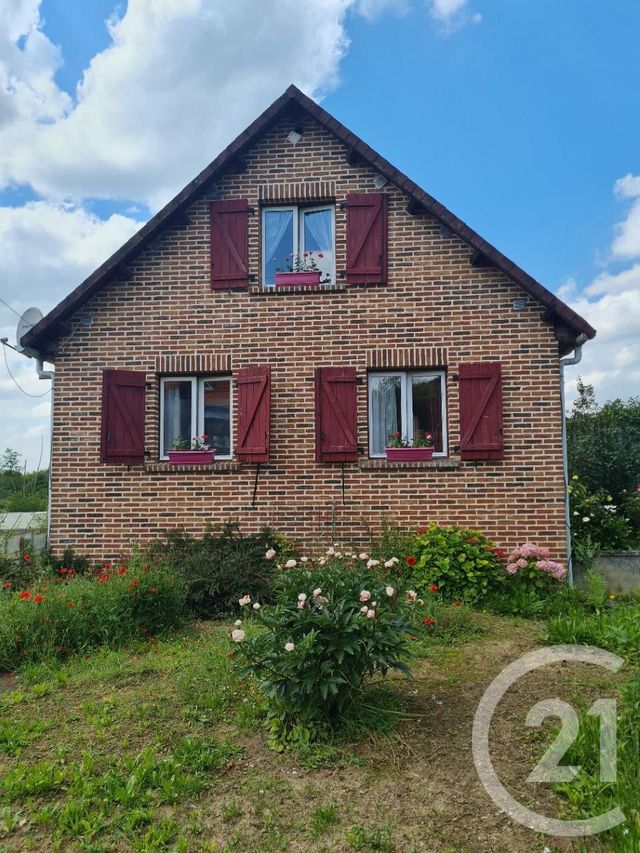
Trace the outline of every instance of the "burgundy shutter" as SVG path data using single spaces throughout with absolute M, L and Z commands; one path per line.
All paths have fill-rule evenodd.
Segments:
M 461 435 L 460 452 L 462 460 L 502 459 L 504 455 L 502 413 L 501 362 L 482 362 L 474 364 L 460 364 L 459 370 L 460 430 Z
M 238 394 L 237 440 L 236 455 L 240 462 L 269 462 L 270 438 L 271 378 L 271 366 L 253 366 L 240 369 L 237 374 Z
M 352 283 L 384 283 L 387 278 L 387 196 L 383 193 L 370 193 L 366 194 L 347 194 L 347 282 Z
M 322 462 L 335 462 L 358 461 L 357 432 L 356 373 L 355 368 L 349 367 L 336 368 L 326 367 L 316 369 L 315 382 L 316 428 L 316 460 Z
M 135 464 L 142 464 L 145 458 L 144 449 L 145 403 L 145 373 L 125 370 L 103 370 L 103 377 L 101 456 L 101 461 L 106 463 Z
M 213 289 L 239 289 L 246 288 L 248 283 L 248 201 L 244 199 L 211 201 L 210 214 L 211 236 L 211 284 Z

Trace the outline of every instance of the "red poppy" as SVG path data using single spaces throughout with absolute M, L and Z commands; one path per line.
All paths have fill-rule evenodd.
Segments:
M 414 635 L 410 636 L 411 637 L 409 638 L 413 641 L 417 640 L 417 637 Z
M 406 563 L 408 566 L 412 566 L 416 564 L 417 561 L 415 557 L 411 556 L 410 556 L 406 558 Z
M 66 603 L 68 607 L 73 607 L 75 606 L 74 602 L 70 601 Z
M 72 577 L 72 576 L 76 575 L 76 571 L 77 570 L 73 569 L 68 572 L 68 577 Z
M 128 573 L 128 571 L 126 567 L 121 567 L 117 570 L 116 574 L 119 576 L 121 576 L 127 573 Z
M 417 531 L 419 535 L 425 534 L 427 531 L 429 529 L 425 526 L 420 526 Z
M 59 573 L 62 574 L 67 574 L 69 570 L 65 567 L 63 567 L 59 569 Z
M 41 595 L 37 594 L 38 595 L 35 595 L 33 600 L 37 603 L 41 603 L 44 599 L 43 598 Z
M 23 591 L 18 596 L 19 600 L 28 600 L 32 598 L 32 596 L 31 592 L 27 591 Z
M 149 591 L 152 593 L 157 593 L 157 591 L 158 591 L 156 587 L 151 587 Z
M 463 604 L 462 603 L 461 601 L 455 601 L 453 602 L 454 606 L 459 607 Z
M 423 624 L 427 626 L 434 625 L 436 621 L 432 619 L 428 617 L 427 617 L 423 619 Z
M 111 570 L 112 566 L 110 563 L 106 562 L 104 563 L 103 564 L 103 569 L 104 571 L 108 571 Z
M 107 574 L 101 574 L 98 578 L 98 582 L 105 582 L 109 580 L 109 575 Z
M 477 544 L 479 540 L 475 537 L 471 537 L 467 539 L 467 543 L 470 544 Z
M 437 592 L 439 589 L 439 587 L 437 585 L 433 584 L 429 586 L 429 591 L 433 593 Z
M 31 559 L 29 554 L 24 554 L 23 556 L 23 560 L 28 562 Z
M 3 584 L 3 588 L 10 588 L 12 585 L 12 583 L 8 581 L 5 581 Z

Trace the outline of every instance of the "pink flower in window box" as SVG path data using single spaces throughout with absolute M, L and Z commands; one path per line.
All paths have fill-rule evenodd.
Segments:
M 404 462 L 419 461 L 428 461 L 432 459 L 433 455 L 433 438 L 431 434 L 427 432 L 420 431 L 415 434 L 412 444 L 399 432 L 394 433 L 389 436 L 389 443 L 385 448 L 386 457 L 388 461 Z
M 207 439 L 207 435 L 193 437 L 190 443 L 185 439 L 180 438 L 175 441 L 173 448 L 167 451 L 168 458 L 171 464 L 201 464 L 199 465 L 212 464 L 215 460 L 215 449 L 206 444 Z

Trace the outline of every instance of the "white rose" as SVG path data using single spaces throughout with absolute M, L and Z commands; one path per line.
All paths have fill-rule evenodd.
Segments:
M 241 619 L 237 619 L 234 623 L 235 627 L 239 628 L 242 624 L 242 620 Z
M 314 589 L 312 594 L 314 598 L 318 598 L 322 593 L 322 588 L 318 587 L 319 588 Z
M 257 602 L 252 605 L 254 611 L 260 610 L 261 606 L 258 602 Z
M 297 563 L 298 562 L 294 559 L 290 559 L 285 563 L 285 568 L 290 569 L 296 567 Z
M 378 565 L 379 565 L 379 561 L 374 559 L 369 559 L 367 562 L 367 566 L 368 568 L 372 568 Z
M 358 555 L 359 559 L 365 561 L 369 559 L 369 555 L 367 553 L 363 552 Z
M 590 517 L 586 516 L 582 518 L 583 523 L 591 522 L 590 521 Z
M 240 606 L 244 606 L 248 605 L 251 601 L 251 598 L 248 594 L 239 599 L 239 602 Z
M 388 597 L 393 597 L 395 593 L 395 589 L 391 586 L 387 586 L 386 588 L 385 586 L 385 592 Z
M 384 562 L 384 567 L 390 569 L 388 568 L 392 568 L 394 565 L 393 559 L 392 561 L 391 559 Z
M 407 602 L 412 603 L 416 601 L 417 597 L 417 593 L 413 590 L 409 590 L 408 592 L 407 590 L 406 598 Z
M 325 557 L 321 557 L 318 562 L 321 565 L 325 565 L 326 561 L 326 559 Z
M 333 546 L 329 546 L 329 548 L 327 548 L 326 553 L 328 556 L 332 556 L 335 555 L 336 552 L 334 547 Z
M 364 605 L 364 606 L 360 608 L 360 612 L 364 614 L 366 614 L 367 613 L 369 609 L 367 605 Z
M 298 596 L 298 601 L 306 601 L 307 597 L 306 593 L 300 593 Z
M 366 590 L 362 590 L 360 594 L 359 599 L 361 602 L 366 602 L 366 601 L 370 600 L 371 596 L 370 592 Z
M 303 563 L 309 562 L 308 561 L 308 557 L 304 556 L 299 560 Z
M 291 652 L 295 649 L 295 644 L 291 642 L 287 642 L 284 647 L 286 651 Z
M 370 619 L 374 619 L 375 617 L 375 612 L 373 609 L 369 609 L 366 614 L 367 618 Z
M 245 631 L 240 629 L 234 629 L 231 633 L 231 637 L 234 642 L 238 643 L 244 640 L 245 636 Z
M 265 555 L 266 559 L 270 560 L 274 558 L 276 556 L 276 552 L 273 548 L 269 548 L 266 552 Z
M 395 557 L 393 557 L 392 559 L 391 557 L 391 562 L 395 564 L 399 563 L 399 558 Z
M 377 601 L 373 601 L 372 603 L 371 601 L 371 607 L 374 608 L 377 606 Z

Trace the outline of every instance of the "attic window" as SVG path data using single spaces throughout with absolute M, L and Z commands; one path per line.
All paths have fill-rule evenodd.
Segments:
M 315 261 L 321 272 L 321 283 L 335 283 L 335 205 L 297 206 L 265 207 L 262 211 L 263 282 L 265 286 L 271 287 L 275 285 L 275 271 L 287 271 L 297 255 L 303 260 L 305 252 L 313 252 Z

